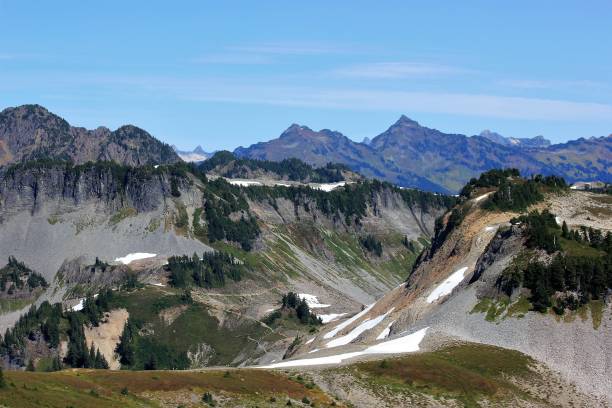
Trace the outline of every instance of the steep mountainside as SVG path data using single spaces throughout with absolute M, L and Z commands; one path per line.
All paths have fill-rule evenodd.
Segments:
M 322 362 L 349 360 L 360 355 L 377 354 L 386 350 L 397 353 L 413 351 L 420 348 L 426 350 L 438 349 L 445 344 L 465 341 L 492 345 L 520 351 L 560 373 L 564 380 L 574 383 L 580 391 L 596 397 L 595 406 L 608 406 L 612 403 L 611 384 L 608 370 L 612 360 L 610 292 L 612 287 L 612 225 L 610 218 L 612 203 L 608 195 L 571 191 L 555 178 L 541 178 L 530 181 L 518 178 L 515 173 L 500 172 L 475 180 L 465 191 L 464 199 L 438 222 L 431 247 L 421 254 L 405 285 L 394 289 L 360 313 L 319 335 L 296 353 L 295 359 L 280 363 L 278 367 L 308 365 L 317 359 Z
M 295 181 L 292 185 L 239 187 L 221 177 L 209 178 L 196 165 L 181 163 L 170 165 L 130 167 L 106 161 L 79 165 L 63 162 L 35 161 L 3 168 L 0 172 L 0 257 L 15 259 L 44 276 L 49 284 L 43 292 L 24 300 L 0 299 L 11 304 L 0 318 L 0 328 L 19 327 L 3 346 L 9 367 L 25 366 L 33 358 L 37 364 L 47 364 L 49 358 L 66 357 L 64 348 L 50 342 L 46 333 L 34 334 L 27 341 L 20 333 L 52 311 L 54 321 L 66 329 L 71 321 L 84 319 L 96 302 L 95 323 L 85 324 L 85 336 L 91 336 L 111 367 L 119 367 L 114 351 L 119 338 L 108 339 L 102 334 L 120 332 L 129 317 L 134 317 L 134 342 L 138 344 L 135 360 L 123 365 L 133 368 L 145 368 L 153 350 L 167 350 L 166 358 L 156 357 L 159 368 L 184 368 L 220 364 L 240 365 L 281 359 L 296 340 L 321 327 L 316 317 L 303 323 L 287 310 L 274 314 L 284 294 L 292 290 L 307 298 L 318 316 L 327 322 L 376 299 L 405 279 L 419 251 L 427 245 L 433 233 L 435 219 L 456 201 L 451 197 L 394 187 L 388 184 L 370 181 L 356 181 L 329 191 L 314 189 Z M 44 309 L 31 320 L 18 320 L 33 303 Z M 60 332 L 60 341 L 79 342 L 74 331 Z M 85 298 L 109 288 L 114 289 L 112 298 Z M 63 301 L 64 309 L 59 315 L 44 304 Z M 191 332 L 177 343 L 172 331 Z M 79 358 L 68 363 L 79 367 L 89 361 Z M 314 170 L 302 163 L 295 168 Z
M 525 174 L 553 174 L 565 177 L 570 182 L 582 180 L 593 180 L 612 181 L 611 162 L 612 137 L 583 139 L 558 145 L 549 145 L 544 138 L 522 139 L 505 138 L 492 132 L 470 137 L 458 134 L 448 134 L 422 126 L 403 115 L 396 123 L 368 143 L 358 143 L 337 132 L 325 130 L 316 132 L 302 126 L 293 125 L 277 139 L 234 150 L 238 156 L 278 161 L 295 156 L 311 164 L 322 165 L 329 161 L 343 163 L 367 176 L 381 178 L 403 186 L 415 187 L 431 191 L 456 192 L 471 178 L 493 168 L 515 167 Z
M 419 188 L 430 191 L 448 191 L 431 182 L 425 177 L 400 168 L 393 163 L 389 162 L 373 148 L 366 144 L 354 142 L 341 133 L 325 129 L 318 132 L 312 130 L 307 127 L 294 124 L 284 131 L 282 135 L 277 139 L 256 144 L 246 148 L 237 148 L 234 152 L 237 156 L 263 160 L 278 161 L 289 158 L 298 158 L 308 163 L 319 167 L 331 162 L 346 164 L 353 170 L 368 177 L 383 179 L 400 185 Z
M 39 105 L 24 105 L 16 108 L 8 108 L 0 112 L 0 165 L 18 163 L 26 160 L 45 159 L 69 160 L 78 164 L 90 161 L 105 160 L 129 165 L 166 164 L 181 161 L 178 156 L 169 145 L 164 144 L 145 131 L 132 125 L 123 126 L 114 131 L 102 127 L 92 130 L 70 126 L 65 120 L 51 113 Z

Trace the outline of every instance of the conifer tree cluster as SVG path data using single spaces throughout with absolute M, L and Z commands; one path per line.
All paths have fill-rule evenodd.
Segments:
M 24 263 L 19 261 L 14 256 L 9 256 L 7 265 L 0 269 L 0 291 L 7 291 L 9 295 L 13 294 L 14 290 L 20 290 L 26 288 L 31 291 L 37 288 L 46 288 L 48 285 L 44 277 L 27 267 Z
M 382 244 L 377 238 L 370 234 L 366 236 L 359 239 L 361 245 L 369 252 L 373 253 L 378 257 L 382 256 L 383 249 Z
M 239 263 L 228 253 L 219 251 L 215 252 L 205 252 L 201 259 L 195 252 L 192 257 L 185 256 L 174 256 L 169 258 L 167 267 L 170 272 L 170 282 L 173 287 L 186 288 L 193 285 L 205 288 L 215 288 L 224 286 L 228 278 L 234 281 L 240 281 L 244 272 L 244 267 Z
M 295 292 L 290 292 L 282 296 L 281 309 L 274 312 L 267 318 L 271 325 L 275 320 L 281 317 L 284 313 L 289 315 L 289 317 L 295 316 L 301 324 L 321 325 L 322 323 L 321 319 L 311 312 L 310 308 L 307 302 L 304 298 L 300 298 Z
M 104 290 L 97 297 L 89 296 L 83 301 L 83 309 L 79 311 L 63 311 L 61 303 L 52 305 L 45 301 L 37 307 L 33 305 L 28 312 L 19 319 L 13 328 L 7 330 L 0 343 L 0 356 L 5 356 L 14 363 L 26 366 L 33 364 L 32 358 L 26 360 L 26 346 L 28 341 L 44 341 L 51 350 L 56 352 L 56 357 L 52 362 L 50 370 L 60 370 L 64 363 L 72 367 L 101 368 L 108 368 L 108 363 L 100 352 L 93 347 L 87 347 L 83 328 L 84 324 L 94 326 L 98 325 L 103 314 L 109 310 L 109 303 L 112 298 L 112 291 Z M 63 363 L 58 357 L 60 340 L 62 336 L 68 337 L 68 351 Z
M 506 269 L 498 282 L 498 286 L 509 295 L 517 288 L 522 286 L 529 289 L 531 293 L 530 300 L 535 310 L 543 311 L 552 306 L 557 313 L 562 314 L 565 308 L 575 310 L 580 304 L 584 304 L 592 300 L 602 299 L 612 288 L 612 232 L 603 233 L 601 230 L 584 227 L 572 230 L 564 223 L 559 227 L 553 214 L 545 210 L 541 213 L 534 212 L 513 220 L 514 223 L 523 222 L 527 248 L 544 250 L 553 256 L 551 261 L 547 263 L 537 260 L 531 260 L 523 267 L 512 266 Z

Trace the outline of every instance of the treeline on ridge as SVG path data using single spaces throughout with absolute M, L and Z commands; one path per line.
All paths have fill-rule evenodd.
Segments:
M 574 310 L 580 305 L 593 300 L 603 299 L 608 291 L 612 290 L 612 233 L 608 231 L 605 235 L 601 230 L 583 227 L 571 231 L 565 222 L 560 227 L 553 214 L 545 210 L 541 212 L 532 212 L 512 220 L 513 223 L 521 223 L 526 237 L 526 247 L 533 250 L 543 250 L 553 256 L 549 263 L 538 260 L 530 260 L 524 264 L 514 263 L 505 270 L 497 283 L 500 288 L 509 295 L 516 289 L 522 286 L 531 290 L 530 300 L 535 310 L 544 312 L 551 306 L 559 314 L 563 314 L 565 307 Z
M 228 151 L 219 151 L 200 165 L 200 169 L 205 172 L 209 172 L 213 170 L 217 170 L 221 167 L 231 164 L 233 165 L 221 172 L 220 176 L 231 178 L 243 178 L 248 176 L 246 169 L 253 171 L 260 170 L 277 174 L 283 179 L 300 182 L 331 183 L 344 180 L 343 171 L 349 171 L 348 166 L 341 164 L 329 163 L 322 167 L 314 167 L 296 158 L 290 158 L 279 161 L 257 160 L 237 157 L 232 153 Z
M 527 179 L 522 177 L 518 169 L 510 169 L 494 169 L 483 173 L 477 178 L 473 178 L 465 185 L 460 194 L 461 201 L 453 208 L 448 216 L 444 215 L 436 219 L 431 249 L 430 256 L 442 245 L 446 238 L 456 227 L 460 225 L 470 208 L 466 200 L 470 198 L 477 189 L 496 189 L 486 200 L 482 205 L 485 209 L 493 211 L 512 211 L 521 212 L 526 210 L 528 206 L 532 205 L 542 200 L 545 192 L 562 192 L 568 190 L 568 185 L 562 177 L 535 175 Z
M 10 296 L 17 290 L 27 289 L 30 292 L 37 288 L 45 289 L 48 285 L 44 277 L 27 267 L 24 263 L 19 261 L 14 256 L 9 256 L 7 265 L 0 269 L 0 291 L 3 292 Z

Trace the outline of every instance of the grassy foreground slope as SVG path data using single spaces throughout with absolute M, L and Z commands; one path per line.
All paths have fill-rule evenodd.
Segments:
M 0 389 L 0 405 L 11 407 L 133 407 L 195 407 L 210 406 L 201 399 L 208 392 L 218 407 L 259 406 L 273 407 L 288 406 L 346 406 L 359 407 L 432 406 L 468 407 L 491 406 L 527 406 L 531 407 L 568 406 L 587 401 L 569 385 L 559 380 L 546 369 L 520 352 L 484 345 L 463 343 L 446 346 L 434 351 L 381 360 L 362 362 L 340 367 L 326 368 L 296 368 L 286 371 L 242 369 L 195 371 L 141 371 L 69 370 L 51 373 L 4 372 L 6 386 Z

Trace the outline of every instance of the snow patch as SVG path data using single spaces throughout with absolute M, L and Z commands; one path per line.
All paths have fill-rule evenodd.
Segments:
M 383 321 L 386 316 L 394 310 L 394 307 L 386 313 L 375 318 L 366 320 L 345 335 L 330 341 L 326 345 L 327 348 L 330 348 L 348 344 L 351 342 L 364 332 L 373 328 Z
M 262 183 L 258 181 L 250 180 L 227 179 L 226 179 L 230 184 L 235 185 L 242 186 L 246 187 L 254 185 L 262 185 Z
M 369 312 L 369 311 L 375 304 L 375 303 L 368 306 L 363 310 L 354 316 L 344 322 L 343 322 L 337 326 L 332 330 L 324 335 L 324 339 L 328 339 L 332 338 L 339 332 Z
M 395 321 L 391 321 L 387 326 L 377 337 L 376 340 L 382 340 L 388 337 L 389 336 L 391 327 Z
M 369 347 L 362 351 L 357 352 L 345 353 L 317 358 L 305 359 L 291 360 L 265 366 L 258 368 L 277 368 L 301 366 L 326 365 L 333 364 L 338 364 L 345 360 L 365 355 L 380 354 L 397 354 L 415 352 L 419 350 L 419 346 L 426 334 L 428 328 L 423 328 L 411 334 L 377 344 Z
M 84 298 L 81 298 L 77 304 L 71 307 L 71 311 L 80 311 L 83 309 L 84 305 Z
M 298 298 L 305 300 L 308 305 L 310 309 L 317 308 L 325 308 L 330 306 L 332 305 L 326 304 L 321 304 L 318 299 L 317 296 L 303 293 L 304 294 L 298 294 Z
M 490 231 L 496 230 L 497 228 L 497 226 L 487 226 L 485 229 L 485 231 L 489 232 Z
M 315 338 L 314 337 L 310 339 L 303 344 L 307 345 L 313 342 Z
M 335 313 L 330 314 L 321 314 L 316 316 L 321 319 L 322 323 L 324 323 L 325 324 L 335 320 L 340 317 L 346 315 L 346 313 Z
M 555 220 L 558 225 L 561 226 L 563 222 L 562 220 L 559 216 L 555 216 Z
M 78 303 L 70 308 L 71 311 L 81 311 L 84 307 L 85 298 L 80 298 Z M 93 295 L 94 299 L 97 298 L 98 294 L 95 294 Z
M 113 261 L 118 262 L 125 264 L 126 265 L 127 265 L 136 260 L 144 259 L 154 257 L 157 255 L 153 253 L 131 253 L 127 255 L 126 256 L 117 258 Z
M 346 185 L 346 181 L 342 181 L 334 183 L 329 183 L 315 184 L 313 183 L 309 184 L 310 187 L 317 190 L 321 190 L 327 192 L 329 192 L 339 187 Z
M 159 282 L 154 282 L 156 283 L 151 283 L 152 286 L 163 287 L 167 286 Z
M 437 300 L 441 297 L 445 296 L 451 293 L 454 288 L 464 279 L 464 274 L 468 268 L 466 267 L 462 267 L 449 276 L 448 278 L 432 291 L 432 292 L 426 299 L 427 303 L 432 303 Z

